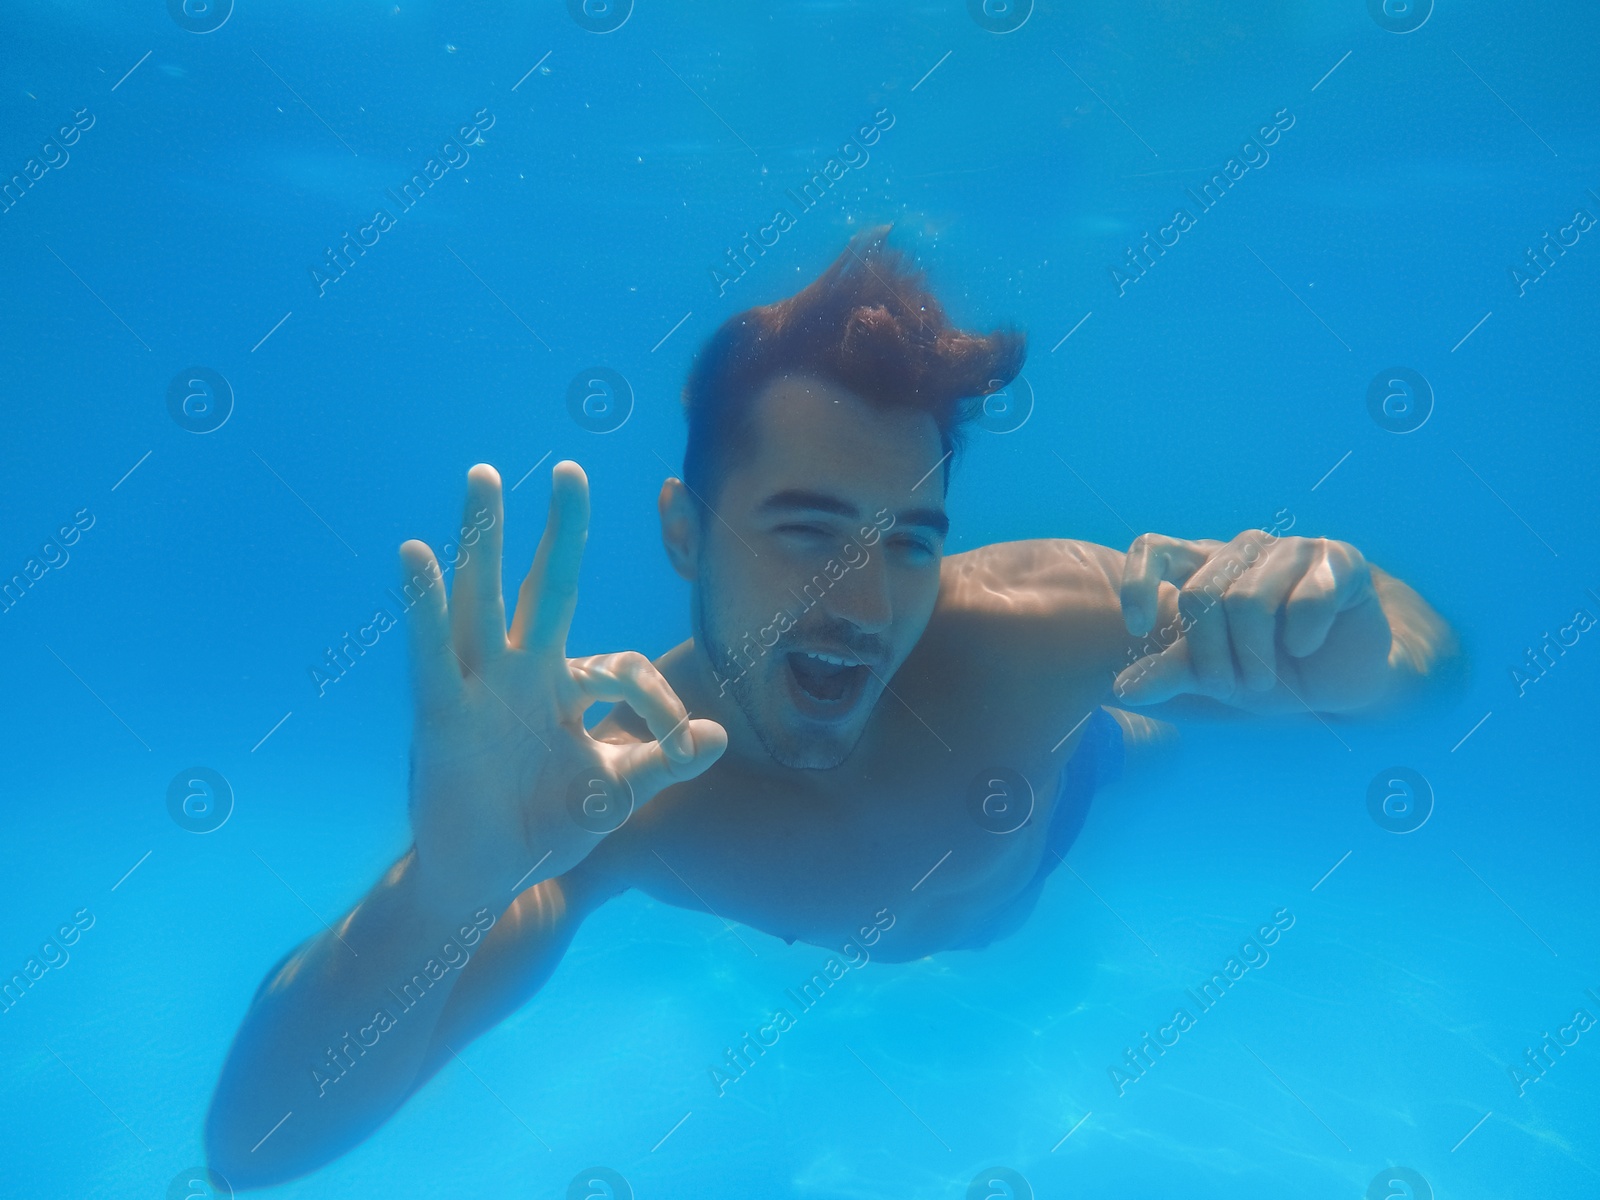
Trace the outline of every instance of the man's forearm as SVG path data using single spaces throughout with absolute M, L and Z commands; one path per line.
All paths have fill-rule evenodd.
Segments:
M 261 985 L 240 1027 L 221 1074 L 205 1127 L 210 1163 L 236 1186 L 260 1186 L 306 1173 L 349 1149 L 386 1120 L 411 1091 L 445 1005 L 463 968 L 499 912 L 464 888 L 445 893 L 424 883 L 412 853 L 402 858 L 343 920 L 290 955 Z
M 1372 566 L 1372 590 L 1366 601 L 1339 614 L 1319 648 L 1303 659 L 1285 655 L 1280 629 L 1274 687 L 1258 692 L 1241 689 L 1226 700 L 1182 693 L 1149 710 L 1154 714 L 1173 720 L 1233 718 L 1246 714 L 1261 716 L 1310 712 L 1372 718 L 1447 700 L 1458 692 L 1466 677 L 1466 663 L 1453 630 L 1413 588 Z M 1174 602 L 1165 602 L 1161 615 L 1168 618 L 1156 636 L 1163 639 L 1184 627 Z

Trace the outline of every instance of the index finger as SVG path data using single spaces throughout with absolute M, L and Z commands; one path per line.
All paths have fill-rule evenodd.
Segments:
M 461 673 L 453 651 L 445 585 L 440 568 L 432 551 L 425 543 L 412 538 L 400 547 L 400 558 L 405 577 L 403 588 L 409 604 L 408 628 L 413 677 L 413 700 L 419 714 L 444 710 L 452 703 L 460 689 Z
M 547 522 L 531 567 L 520 588 L 510 636 L 512 646 L 564 655 L 567 635 L 576 606 L 578 581 L 590 514 L 588 480 L 578 463 L 565 459 L 552 469 L 551 502 Z
M 1120 598 L 1125 624 L 1131 635 L 1140 636 L 1148 634 L 1154 626 L 1158 615 L 1159 585 L 1164 581 L 1181 585 L 1209 558 L 1209 552 L 1203 543 L 1148 533 L 1136 537 L 1124 559 Z
M 451 623 L 456 645 L 466 664 L 475 668 L 503 650 L 505 643 L 505 622 L 501 583 L 501 563 L 503 504 L 500 476 L 491 465 L 478 463 L 469 472 L 465 506 L 458 548 L 458 566 L 449 603 Z

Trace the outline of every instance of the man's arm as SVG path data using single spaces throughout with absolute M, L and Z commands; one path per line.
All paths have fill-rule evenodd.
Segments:
M 1164 704 L 1167 715 L 1232 710 L 1255 714 L 1300 712 L 1382 714 L 1459 687 L 1466 668 L 1453 630 L 1412 587 L 1369 564 L 1353 545 L 1328 539 L 1281 537 L 1270 531 L 1249 530 L 1228 542 L 1179 540 L 1151 534 L 1138 538 L 1122 560 L 1119 599 L 1130 643 L 1127 662 L 1112 687 L 1118 703 L 1134 706 Z
M 1070 539 L 1040 539 L 993 544 L 945 560 L 940 604 L 988 613 L 983 642 L 1028 693 L 1071 725 L 1087 702 L 1138 708 L 1155 717 L 1175 718 L 1306 712 L 1381 715 L 1424 699 L 1448 697 L 1465 678 L 1465 662 L 1452 629 L 1412 587 L 1367 563 L 1352 546 L 1320 539 L 1286 538 L 1256 529 L 1228 542 L 1187 542 L 1146 534 L 1128 552 Z
M 502 914 L 497 898 L 463 892 L 448 896 L 429 891 L 408 852 L 337 925 L 291 952 L 264 980 L 239 1028 L 219 1080 L 204 1129 L 208 1163 L 238 1188 L 263 1187 L 303 1175 L 343 1154 L 375 1130 L 462 1047 L 527 1001 L 549 979 L 588 908 L 559 877 L 527 889 Z
M 589 802 L 625 794 L 641 806 L 666 787 L 704 772 L 726 749 L 726 732 L 712 720 L 692 719 L 657 668 L 641 654 L 627 652 L 568 660 L 565 653 L 588 522 L 587 481 L 575 463 L 562 462 L 553 471 L 551 512 L 508 631 L 501 588 L 502 500 L 499 476 L 486 464 L 473 468 L 450 595 L 431 549 L 415 541 L 403 545 L 415 714 L 409 812 L 414 846 L 340 923 L 287 956 L 258 990 L 225 1062 L 205 1128 L 209 1161 L 236 1186 L 261 1186 L 304 1173 L 347 1150 L 378 1126 L 465 1041 L 491 1026 L 543 985 L 589 905 L 576 871 L 606 835 L 607 822 L 590 820 Z M 643 721 L 650 736 L 601 743 L 585 730 L 583 713 L 596 702 L 625 702 Z

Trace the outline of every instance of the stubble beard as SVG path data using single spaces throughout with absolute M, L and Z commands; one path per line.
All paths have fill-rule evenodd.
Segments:
M 828 747 L 814 740 L 803 740 L 781 734 L 769 726 L 756 701 L 761 678 L 761 668 L 770 662 L 778 671 L 787 669 L 781 661 L 787 640 L 782 637 L 747 669 L 723 647 L 732 645 L 718 639 L 707 618 L 705 595 L 710 589 L 708 580 L 703 577 L 696 589 L 695 615 L 695 637 L 712 668 L 721 693 L 731 696 L 761 747 L 776 764 L 789 769 L 827 769 L 841 764 L 854 749 L 854 743 L 835 754 L 828 754 Z

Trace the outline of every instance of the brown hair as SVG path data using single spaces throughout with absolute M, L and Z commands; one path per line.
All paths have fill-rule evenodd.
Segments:
M 751 401 L 771 379 L 790 374 L 811 375 L 841 385 L 871 404 L 923 410 L 936 420 L 945 452 L 959 451 L 966 426 L 981 407 L 965 403 L 1005 387 L 1019 372 L 1027 351 L 1024 334 L 1009 328 L 985 336 L 954 329 L 919 271 L 901 251 L 886 246 L 889 225 L 862 230 L 824 273 L 795 296 L 734 315 L 700 348 L 681 396 L 689 425 L 682 477 L 701 504 L 713 502 L 735 453 L 749 444 Z

